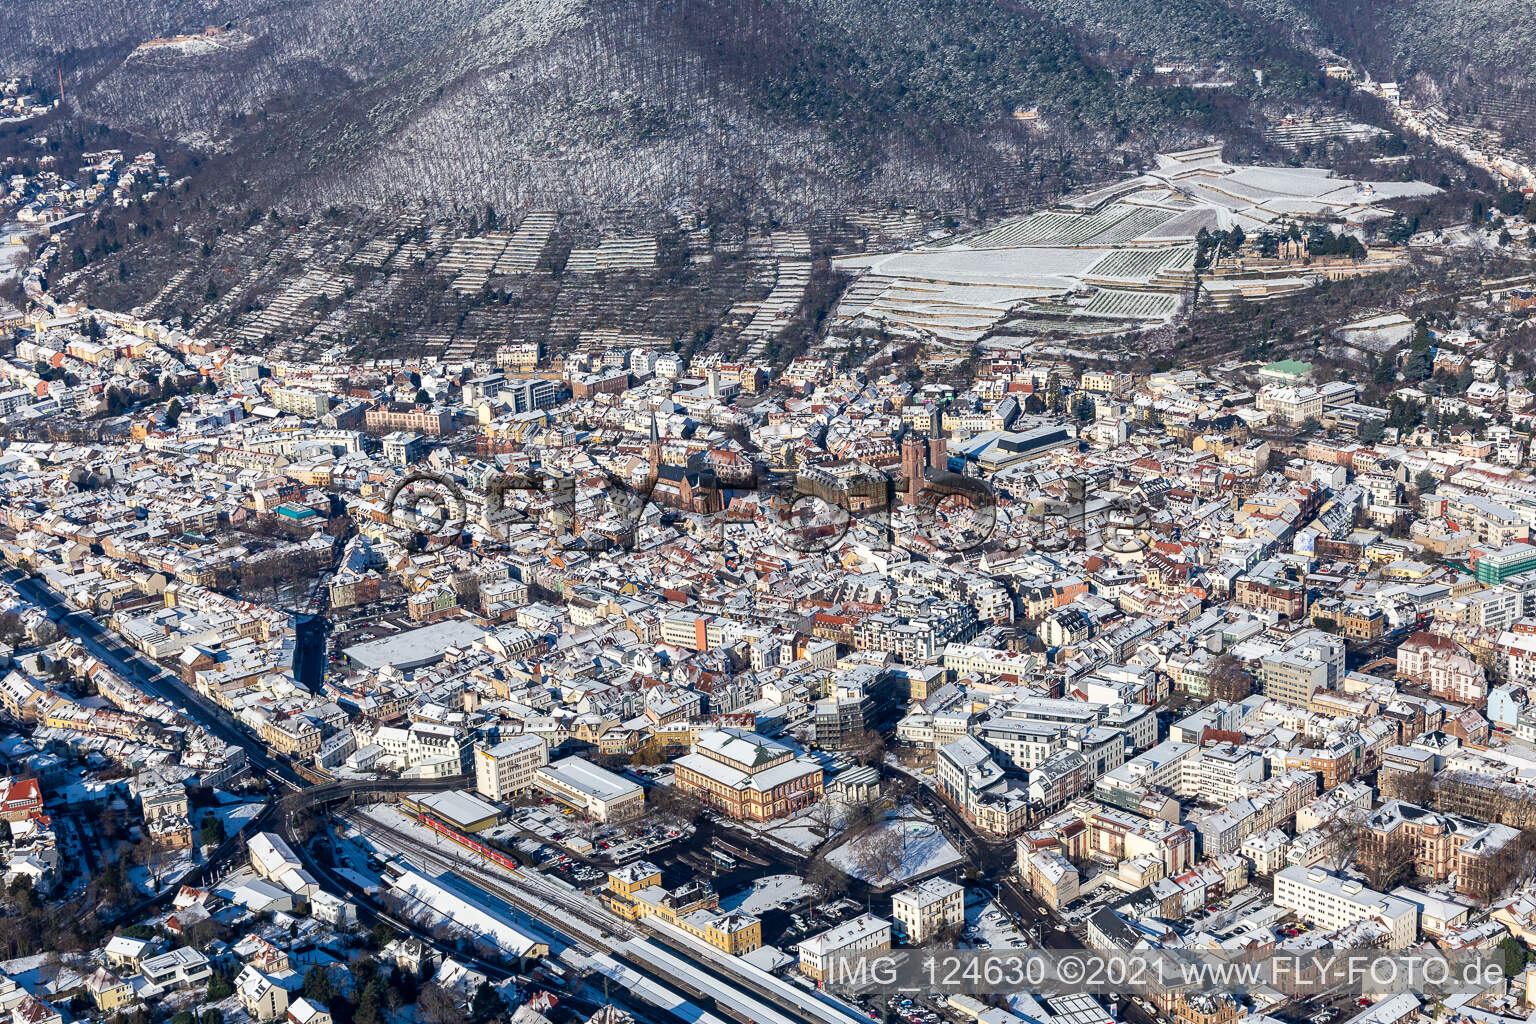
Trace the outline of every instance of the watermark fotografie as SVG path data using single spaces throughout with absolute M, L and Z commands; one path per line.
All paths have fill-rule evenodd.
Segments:
M 682 488 L 668 481 L 626 479 L 604 469 L 569 475 L 539 470 L 517 473 L 494 473 L 472 481 L 434 470 L 414 470 L 392 486 L 382 508 L 388 524 L 415 537 L 424 550 L 463 545 L 495 550 L 524 526 L 541 524 L 563 550 L 631 549 L 645 526 L 671 522 L 710 549 L 723 550 L 732 531 L 750 523 L 766 527 L 775 543 L 800 553 L 827 553 L 853 541 L 874 550 L 888 550 L 907 540 L 941 553 L 964 554 L 978 550 L 1002 533 L 1043 554 L 1095 550 L 1125 554 L 1144 547 L 1150 512 L 1139 500 L 1105 489 L 1093 476 L 1065 477 L 1048 494 L 1015 496 L 984 478 L 949 471 L 930 474 L 915 497 L 898 489 L 899 481 L 875 467 L 864 467 L 855 479 L 836 477 L 814 466 L 805 470 L 755 474 L 751 479 L 724 480 L 708 472 L 691 473 Z
M 1339 996 L 1381 997 L 1406 992 L 1425 999 L 1481 992 L 1505 978 L 1500 963 L 1474 951 L 1412 951 L 1324 949 L 1294 953 L 1278 950 L 1226 952 L 1152 949 L 1132 952 L 1103 952 L 1081 948 L 996 950 L 922 949 L 861 953 L 830 959 L 822 978 L 826 988 L 852 996 L 925 993 L 984 995 L 1022 992 L 1043 995 L 1082 993 L 1159 996 L 1176 993 L 1241 995 L 1269 990 L 1300 999 Z

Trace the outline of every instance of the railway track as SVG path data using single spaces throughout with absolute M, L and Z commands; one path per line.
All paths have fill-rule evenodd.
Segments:
M 474 859 L 474 851 L 466 850 L 463 856 L 446 850 L 401 827 L 388 825 L 370 817 L 350 821 L 366 835 L 384 836 L 387 845 L 407 852 L 424 863 L 432 863 L 461 874 L 492 895 L 525 912 L 556 933 L 575 940 L 574 944 L 585 952 L 600 952 L 666 985 L 677 987 L 746 1024 L 844 1024 L 854 1017 L 820 1005 L 811 1010 L 804 1003 L 816 997 L 791 998 L 723 969 L 720 965 L 703 959 L 664 933 L 653 929 L 639 929 L 593 906 L 577 894 L 561 891 L 558 887 L 530 884 L 521 870 L 502 867 L 507 874 L 489 871 Z M 572 937 L 571 918 L 596 933 Z M 540 903 L 560 911 L 558 917 Z M 723 996 L 719 991 L 722 987 L 731 991 Z
M 564 893 L 553 887 L 536 886 L 499 873 L 492 873 L 475 863 L 469 855 L 459 856 L 426 841 L 403 828 L 387 825 L 372 818 L 360 816 L 349 820 L 366 835 L 388 836 L 389 845 L 407 850 L 423 861 L 437 864 L 469 877 L 488 892 L 534 917 L 563 935 L 569 935 L 570 922 L 550 918 L 547 910 L 538 903 L 553 906 L 596 932 L 596 937 L 584 934 L 580 937 L 606 952 L 618 945 L 603 936 L 615 936 L 620 941 L 633 937 L 633 932 L 621 920 L 603 914 L 573 894 Z

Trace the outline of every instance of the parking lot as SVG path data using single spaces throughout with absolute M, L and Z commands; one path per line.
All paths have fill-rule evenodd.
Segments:
M 774 925 L 778 933 L 775 943 L 782 948 L 790 948 L 800 940 L 819 933 L 863 912 L 863 905 L 847 897 L 824 905 L 813 905 L 803 913 L 798 911 L 772 912 L 762 915 L 764 939 L 769 935 L 770 925 Z
M 887 1001 L 887 1007 L 899 1018 L 909 1024 L 936 1024 L 940 1019 L 940 1014 L 910 998 L 901 998 L 892 996 Z
M 491 837 L 508 843 L 520 838 L 532 838 L 582 860 L 618 866 L 643 857 L 648 857 L 691 834 L 691 827 L 646 821 L 611 825 L 601 823 L 546 796 L 538 805 L 514 809 L 505 822 L 488 832 Z

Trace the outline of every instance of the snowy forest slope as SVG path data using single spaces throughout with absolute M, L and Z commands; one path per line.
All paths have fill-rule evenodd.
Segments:
M 1104 166 L 1105 156 L 1255 134 L 1251 68 L 1264 70 L 1268 100 L 1317 88 L 1311 41 L 1365 52 L 1397 68 L 1414 61 L 1467 76 L 1498 56 L 1475 44 L 1478 23 L 1503 36 L 1530 30 L 1512 26 L 1520 0 L 1477 0 L 1446 21 L 1451 0 L 1402 0 L 1388 12 L 1347 0 L 1064 0 L 613 0 L 144 0 L 107 6 L 92 0 L 13 0 L 0 6 L 0 66 L 36 72 L 61 67 L 73 108 L 116 127 L 205 149 L 232 152 L 252 188 L 300 206 L 345 201 L 493 204 L 505 209 L 570 205 L 750 208 L 792 215 L 946 195 L 964 202 L 1019 181 L 1043 160 Z M 1223 96 L 1158 85 L 1145 74 L 1152 61 L 1169 59 L 1229 66 L 1240 85 Z M 226 46 L 139 48 L 148 40 L 227 25 Z M 1014 120 L 1014 109 L 1037 107 L 1044 132 Z M 1520 75 L 1517 60 L 1497 72 Z

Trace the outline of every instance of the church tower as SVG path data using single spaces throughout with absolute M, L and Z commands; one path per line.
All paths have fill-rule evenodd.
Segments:
M 925 485 L 924 468 L 927 459 L 927 448 L 923 439 L 914 435 L 910 435 L 903 439 L 901 447 L 901 456 L 902 474 L 906 481 L 908 502 L 917 502 Z
M 648 449 L 648 480 L 655 481 L 659 476 L 661 465 L 661 445 L 656 415 L 653 409 L 650 417 Z

